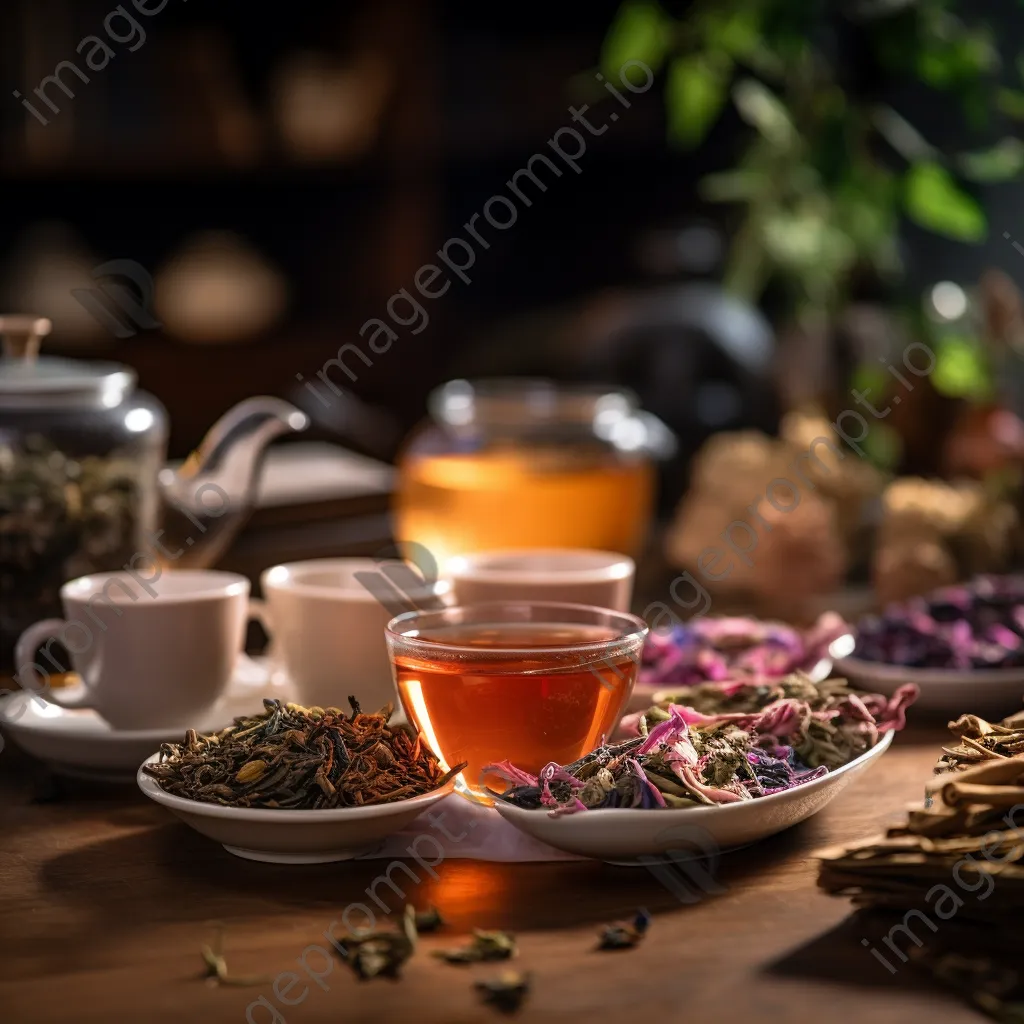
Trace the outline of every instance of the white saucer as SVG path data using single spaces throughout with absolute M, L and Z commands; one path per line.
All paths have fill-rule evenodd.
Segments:
M 137 777 L 139 787 L 146 796 L 169 809 L 179 818 L 198 832 L 222 844 L 229 853 L 244 859 L 277 864 L 318 864 L 354 859 L 380 846 L 388 836 L 401 830 L 427 809 L 454 791 L 455 779 L 451 779 L 442 787 L 426 794 L 395 802 L 359 807 L 312 810 L 288 810 L 232 807 L 186 799 L 166 793 L 154 778 L 144 773 L 140 765 Z M 144 760 L 157 762 L 158 754 Z
M 127 782 L 133 781 L 140 764 L 164 742 L 181 740 L 184 732 L 180 727 L 142 730 L 115 730 L 93 710 L 69 710 L 44 702 L 23 690 L 0 700 L 0 723 L 4 732 L 22 749 L 46 763 L 52 770 L 60 774 L 93 780 Z M 288 689 L 277 674 L 272 674 L 264 661 L 241 656 L 227 694 L 209 711 L 199 718 L 193 727 L 202 732 L 214 731 L 227 725 L 237 716 L 263 712 L 263 698 L 291 699 Z
M 835 673 L 850 680 L 861 689 L 890 695 L 901 685 L 914 682 L 919 688 L 919 695 L 913 706 L 915 712 L 944 712 L 955 717 L 965 713 L 979 713 L 1002 717 L 1021 710 L 1024 697 L 1024 667 L 968 670 L 929 668 L 911 668 L 845 656 L 835 662 Z
M 528 810 L 497 800 L 494 807 L 502 817 L 518 829 L 555 849 L 616 864 L 648 866 L 669 861 L 679 862 L 700 857 L 714 859 L 718 854 L 753 844 L 811 817 L 837 796 L 854 776 L 865 769 L 887 750 L 895 734 L 887 732 L 872 749 L 826 775 L 783 792 L 751 800 L 687 809 L 599 809 L 554 817 L 544 810 Z

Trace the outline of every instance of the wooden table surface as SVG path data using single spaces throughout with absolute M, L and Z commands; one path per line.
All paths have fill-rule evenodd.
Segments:
M 451 966 L 421 953 L 409 961 L 401 981 L 358 982 L 340 962 L 325 965 L 314 951 L 306 956 L 313 972 L 330 970 L 317 985 L 295 961 L 355 901 L 387 864 L 379 861 L 306 867 L 271 866 L 236 859 L 133 790 L 67 782 L 57 786 L 11 744 L 0 756 L 0 1020 L 14 1024 L 75 1021 L 79 1024 L 186 1022 L 310 1022 L 452 1024 L 500 1019 L 473 991 L 472 981 L 499 973 L 504 965 Z M 725 891 L 685 906 L 646 871 L 587 862 L 509 865 L 452 860 L 437 865 L 437 881 L 409 882 L 408 898 L 419 907 L 436 904 L 450 923 L 444 932 L 423 939 L 425 949 L 456 944 L 471 927 L 510 929 L 519 937 L 518 968 L 532 972 L 532 990 L 518 1019 L 563 1024 L 636 1021 L 842 1022 L 978 1021 L 976 1014 L 924 980 L 909 965 L 891 977 L 860 942 L 877 943 L 886 929 L 852 917 L 847 902 L 818 893 L 811 852 L 824 845 L 864 837 L 897 820 L 906 804 L 919 799 L 946 733 L 942 727 L 916 727 L 899 736 L 891 750 L 816 817 L 782 835 L 722 858 L 717 877 Z M 227 963 L 234 974 L 301 974 L 290 990 L 286 975 L 278 988 L 297 1005 L 284 1005 L 267 982 L 255 987 L 216 987 L 201 979 L 200 945 L 211 937 L 213 921 L 227 924 Z M 634 951 L 595 953 L 595 930 L 642 905 L 655 915 L 646 941 Z

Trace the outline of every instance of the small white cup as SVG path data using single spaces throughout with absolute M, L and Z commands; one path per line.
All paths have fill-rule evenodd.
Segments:
M 408 565 L 396 559 L 380 562 L 366 557 L 310 560 L 274 566 L 261 574 L 261 587 L 264 597 L 261 618 L 271 640 L 270 659 L 284 669 L 293 687 L 296 701 L 309 706 L 348 708 L 348 696 L 354 696 L 365 710 L 373 712 L 389 702 L 398 703 L 385 638 L 385 628 L 390 619 L 404 611 L 440 607 L 444 584 L 428 584 Z
M 625 612 L 629 611 L 635 574 L 635 562 L 628 556 L 612 552 L 581 549 L 524 549 L 482 552 L 452 558 L 445 565 L 442 574 L 450 583 L 454 601 L 461 606 L 487 602 L 529 601 L 583 604 Z
M 142 579 L 128 572 L 112 572 L 79 577 L 60 588 L 66 618 L 45 620 L 28 627 L 16 643 L 15 658 L 18 682 L 48 701 L 68 709 L 92 708 L 115 729 L 188 728 L 224 695 L 243 645 L 248 612 L 249 581 L 233 573 L 198 570 L 167 571 L 156 578 Z M 47 675 L 46 656 L 55 639 L 66 649 L 83 686 L 67 691 L 38 687 L 39 671 Z

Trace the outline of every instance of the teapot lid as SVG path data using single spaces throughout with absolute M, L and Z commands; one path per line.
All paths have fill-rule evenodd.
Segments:
M 40 342 L 52 329 L 52 323 L 46 318 L 23 315 L 0 315 L 0 334 L 3 344 L 3 356 L 0 360 L 0 408 L 45 408 L 68 404 L 93 404 L 111 408 L 119 404 L 125 394 L 135 388 L 135 372 L 119 364 L 104 362 L 88 362 L 38 355 Z

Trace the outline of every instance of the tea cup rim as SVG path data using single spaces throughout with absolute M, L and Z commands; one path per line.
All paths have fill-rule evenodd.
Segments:
M 350 572 L 363 571 L 380 573 L 382 565 L 389 561 L 398 562 L 398 558 L 381 561 L 373 558 L 356 556 L 309 559 L 277 564 L 266 569 L 260 575 L 261 592 L 266 596 L 271 590 L 304 596 L 347 601 L 355 600 L 366 603 L 380 603 L 380 598 L 365 586 L 353 584 L 337 585 L 308 582 L 302 578 L 304 573 L 329 572 L 343 569 Z M 403 591 L 404 595 L 411 598 L 442 596 L 448 591 L 447 582 L 439 580 L 408 591 Z
M 534 585 L 538 586 L 606 582 L 627 579 L 636 574 L 635 560 L 622 553 L 609 550 L 559 547 L 539 547 L 535 548 L 486 550 L 454 556 L 444 564 L 441 575 L 455 581 L 461 580 L 492 583 Z M 559 559 L 583 561 L 589 559 L 594 563 L 588 567 L 570 568 L 532 568 L 528 566 L 502 565 L 488 566 L 487 561 L 546 559 Z
M 644 619 L 634 614 L 600 606 L 566 602 L 523 600 L 500 600 L 450 606 L 436 611 L 406 611 L 387 622 L 385 633 L 389 642 L 412 645 L 443 652 L 447 655 L 468 654 L 487 657 L 520 654 L 525 650 L 551 655 L 571 653 L 591 653 L 622 643 L 636 636 L 643 644 L 651 628 Z M 541 648 L 505 647 L 477 647 L 446 643 L 402 632 L 397 628 L 401 623 L 432 615 L 450 616 L 469 611 L 515 607 L 597 613 L 629 621 L 633 627 L 607 639 L 577 642 Z
M 127 570 L 117 570 L 84 574 L 65 582 L 60 589 L 61 599 L 71 601 L 84 601 L 101 595 L 109 601 L 112 595 L 108 590 L 111 583 L 121 581 L 130 585 L 131 589 L 142 592 L 128 600 L 129 595 L 122 591 L 115 603 L 120 607 L 147 607 L 158 605 L 182 604 L 222 599 L 226 597 L 247 596 L 250 590 L 249 579 L 241 574 L 220 570 L 194 569 L 166 570 L 154 578 L 137 575 Z M 180 582 L 203 580 L 207 585 L 200 588 L 162 592 L 150 590 L 150 585 L 168 577 Z

